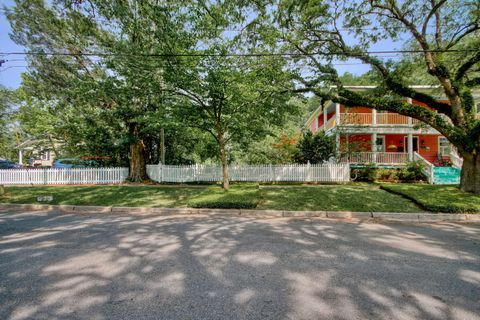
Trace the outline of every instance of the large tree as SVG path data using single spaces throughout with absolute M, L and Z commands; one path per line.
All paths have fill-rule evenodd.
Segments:
M 129 156 L 130 169 L 129 180 L 139 182 L 146 178 L 146 141 L 149 137 L 146 121 L 149 113 L 155 113 L 165 107 L 162 89 L 165 85 L 161 56 L 177 50 L 184 41 L 186 19 L 181 18 L 190 14 L 180 3 L 170 1 L 158 3 L 139 1 L 108 1 L 104 0 L 78 1 L 61 0 L 47 3 L 41 0 L 28 1 L 18 0 L 7 16 L 12 26 L 12 39 L 32 52 L 28 57 L 30 67 L 24 78 L 23 86 L 25 91 L 63 116 L 68 134 L 78 145 L 80 150 L 96 150 L 103 154 L 119 147 L 127 147 L 122 151 Z M 101 146 L 95 138 L 95 130 L 98 137 L 109 138 L 108 144 L 115 147 L 98 150 Z
M 243 59 L 239 57 L 211 56 L 203 56 L 195 61 L 190 60 L 187 66 L 183 68 L 180 63 L 176 65 L 177 74 L 175 78 L 171 80 L 173 86 L 172 90 L 179 98 L 176 104 L 176 113 L 179 118 L 184 120 L 185 125 L 199 129 L 209 133 L 216 141 L 218 148 L 218 157 L 222 166 L 224 190 L 229 188 L 228 164 L 229 160 L 228 152 L 233 143 L 244 146 L 243 152 L 248 152 L 247 148 L 249 144 L 264 137 L 272 126 L 280 125 L 285 121 L 285 116 L 292 111 L 292 105 L 288 104 L 289 96 L 286 89 L 291 89 L 290 82 L 283 70 L 284 61 L 281 57 L 273 58 Z M 211 54 L 218 49 L 212 49 Z
M 349 106 L 362 106 L 395 112 L 418 119 L 436 129 L 454 145 L 464 159 L 461 178 L 461 190 L 480 193 L 480 122 L 477 118 L 472 90 L 480 86 L 480 2 L 475 0 L 450 1 L 442 0 L 408 0 L 404 1 L 386 0 L 331 1 L 317 0 L 282 0 L 274 3 L 275 10 L 259 9 L 259 17 L 268 18 L 264 28 L 273 29 L 268 38 L 271 42 L 271 33 L 284 42 L 300 67 L 296 76 L 298 83 L 297 91 L 312 92 L 325 100 L 329 100 Z M 335 68 L 335 63 L 354 60 L 371 66 L 379 81 L 377 88 L 363 93 L 354 92 L 345 87 Z M 379 42 L 386 40 L 397 42 L 407 39 L 409 54 L 397 55 L 403 60 L 399 63 L 394 60 L 386 61 L 368 52 Z M 407 68 L 408 64 L 417 64 L 421 57 L 426 76 L 439 86 L 437 92 L 427 93 L 417 91 L 407 85 L 413 83 Z M 429 108 L 407 104 L 405 96 L 426 104 Z M 446 103 L 435 98 L 440 92 L 447 97 Z

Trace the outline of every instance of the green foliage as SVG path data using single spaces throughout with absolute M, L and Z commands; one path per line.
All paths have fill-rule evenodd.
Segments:
M 352 168 L 351 171 L 351 175 L 354 180 L 357 181 L 371 182 L 375 181 L 376 177 L 376 172 L 377 168 L 373 165 L 367 165 L 357 168 Z
M 15 145 L 17 144 L 14 123 L 14 109 L 15 105 L 19 103 L 18 94 L 16 91 L 8 89 L 0 85 L 0 158 L 6 158 L 11 159 L 15 158 L 15 152 L 16 154 Z
M 405 167 L 401 169 L 398 175 L 400 180 L 405 181 L 426 181 L 427 179 L 424 173 L 423 174 L 424 167 L 423 163 L 420 161 L 409 161 Z
M 373 164 L 367 164 L 360 167 L 356 167 L 351 169 L 351 174 L 355 181 L 374 182 L 374 181 L 389 182 L 399 182 L 426 181 L 426 177 L 422 170 L 424 168 L 422 163 L 418 161 L 412 161 L 407 163 L 405 167 L 394 168 L 390 168 L 378 167 Z
M 335 155 L 335 142 L 334 137 L 325 135 L 323 131 L 321 131 L 314 135 L 309 131 L 305 131 L 303 136 L 300 140 L 297 145 L 297 150 L 294 156 L 294 161 L 297 163 L 304 163 L 319 164 L 329 160 Z
M 361 75 L 356 75 L 349 72 L 345 72 L 343 75 L 339 76 L 340 81 L 345 85 L 350 85 L 357 86 L 361 85 L 368 86 L 377 85 L 381 83 L 381 80 L 378 75 L 372 70 L 369 71 Z

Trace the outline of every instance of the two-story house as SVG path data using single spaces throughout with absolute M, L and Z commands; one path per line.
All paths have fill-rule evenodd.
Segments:
M 355 107 L 349 107 L 336 103 L 331 102 L 317 108 L 308 119 L 306 125 L 313 133 L 323 130 L 327 135 L 335 135 L 336 139 L 337 155 L 340 161 L 350 163 L 354 165 L 373 163 L 379 166 L 402 166 L 408 161 L 422 161 L 425 165 L 430 183 L 459 183 L 462 159 L 458 156 L 448 140 L 433 128 L 415 119 L 391 112 L 379 111 L 361 106 Z M 417 90 L 431 91 L 437 87 L 425 86 L 412 86 Z M 364 90 L 374 88 L 370 86 L 349 86 L 350 90 Z M 408 103 L 424 105 L 417 101 L 405 98 Z M 447 100 L 439 95 L 438 100 Z

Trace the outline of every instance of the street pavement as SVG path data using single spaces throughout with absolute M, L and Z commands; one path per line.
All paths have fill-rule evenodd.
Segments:
M 69 214 L 52 212 L 0 211 L 0 319 L 301 319 L 480 319 L 480 225 L 444 223 L 436 224 L 382 223 L 320 219 L 255 218 L 249 217 L 132 215 L 124 214 Z

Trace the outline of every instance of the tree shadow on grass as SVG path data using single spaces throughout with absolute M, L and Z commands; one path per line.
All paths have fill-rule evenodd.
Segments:
M 226 319 L 353 319 L 475 319 L 480 312 L 479 228 L 474 226 L 447 224 L 430 227 L 415 225 L 352 223 L 323 220 L 302 220 L 140 215 L 80 215 L 45 213 L 34 214 L 18 212 L 0 214 L 0 319 L 7 319 Z

